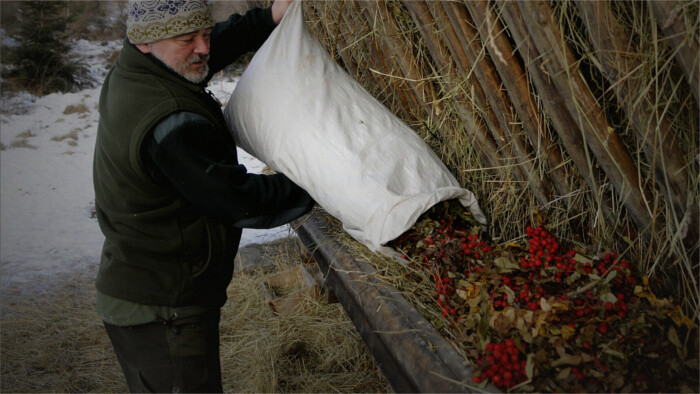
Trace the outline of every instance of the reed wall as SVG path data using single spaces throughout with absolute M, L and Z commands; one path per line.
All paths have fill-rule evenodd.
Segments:
M 524 242 L 524 226 L 545 222 L 558 237 L 599 250 L 613 249 L 624 253 L 665 293 L 682 300 L 690 314 L 698 313 L 698 134 L 700 70 L 700 3 L 692 1 L 530 1 L 496 0 L 439 1 L 409 0 L 402 1 L 302 0 L 308 26 L 333 57 L 370 92 L 410 126 L 434 149 L 463 185 L 476 193 L 490 220 L 490 231 L 495 240 Z

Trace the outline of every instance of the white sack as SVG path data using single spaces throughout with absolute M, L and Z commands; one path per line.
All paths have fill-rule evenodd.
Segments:
M 357 240 L 373 250 L 382 250 L 381 245 L 397 237 L 414 225 L 419 216 L 438 202 L 456 198 L 481 222 L 487 223 L 473 193 L 460 187 L 450 172 L 419 136 L 362 88 L 353 78 L 337 65 L 306 27 L 298 1 L 291 6 L 281 23 L 255 55 L 235 88 L 224 112 L 238 146 L 265 163 L 274 170 L 283 173 L 309 193 L 320 206 L 342 222 L 345 230 Z

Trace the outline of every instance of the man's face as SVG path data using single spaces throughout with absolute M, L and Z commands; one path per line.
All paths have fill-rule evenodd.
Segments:
M 147 53 L 151 53 L 174 71 L 193 83 L 198 83 L 203 81 L 207 75 L 209 70 L 207 62 L 209 58 L 210 40 L 211 29 L 204 29 L 198 31 L 158 41 L 148 44 L 141 44 L 137 45 L 142 52 Z

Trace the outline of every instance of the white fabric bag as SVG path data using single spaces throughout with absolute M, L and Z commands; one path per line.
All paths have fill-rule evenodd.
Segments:
M 322 208 L 342 222 L 345 230 L 354 238 L 374 251 L 382 251 L 382 244 L 394 239 L 413 226 L 420 215 L 441 201 L 458 198 L 465 207 L 469 207 L 475 218 L 485 224 L 486 220 L 473 193 L 462 188 L 444 165 L 419 136 L 362 88 L 355 80 L 333 61 L 324 48 L 306 28 L 299 1 L 290 7 L 280 24 L 257 52 L 239 81 L 225 109 L 224 114 L 238 146 L 268 165 L 273 170 L 283 173 L 309 193 Z

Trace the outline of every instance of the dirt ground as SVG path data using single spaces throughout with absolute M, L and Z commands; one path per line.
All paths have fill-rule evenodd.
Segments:
M 326 303 L 323 298 L 307 299 L 290 313 L 279 316 L 271 312 L 263 281 L 268 276 L 305 263 L 312 269 L 297 238 L 291 237 L 269 243 L 244 247 L 229 292 L 229 300 L 223 309 L 220 329 L 222 369 L 224 388 L 228 392 L 389 392 L 390 388 L 340 305 Z M 48 279 L 37 285 L 41 290 L 30 295 L 19 289 L 0 289 L 0 392 L 125 392 L 127 387 L 103 327 L 94 310 L 94 278 L 96 268 L 64 277 Z

